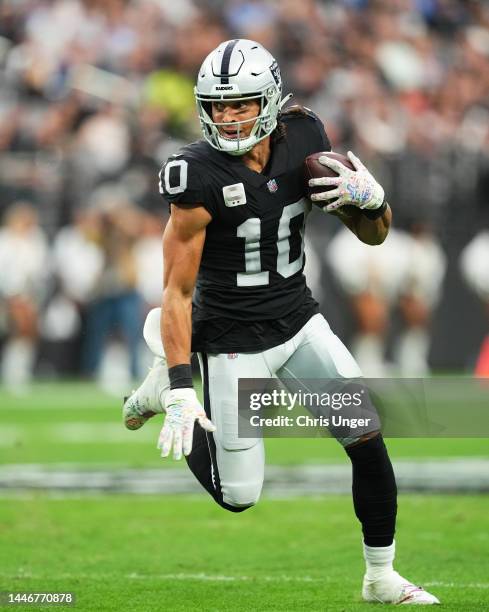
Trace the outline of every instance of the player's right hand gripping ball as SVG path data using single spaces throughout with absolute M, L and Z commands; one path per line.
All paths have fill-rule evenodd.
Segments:
M 216 428 L 206 415 L 204 409 L 200 403 L 193 388 L 170 389 L 165 399 L 165 407 L 166 415 L 163 427 L 160 433 L 157 446 L 161 451 L 161 457 L 167 457 L 173 446 L 173 457 L 177 460 L 182 459 L 182 450 L 184 455 L 189 455 L 192 449 L 194 425 L 196 420 L 207 432 L 214 432 Z
M 345 205 L 353 206 L 357 208 L 373 210 L 379 208 L 384 203 L 384 191 L 382 187 L 363 164 L 353 153 L 349 152 L 347 156 L 333 152 L 320 152 L 308 156 L 305 161 L 305 172 L 306 188 L 312 202 L 317 204 L 326 212 L 333 212 Z

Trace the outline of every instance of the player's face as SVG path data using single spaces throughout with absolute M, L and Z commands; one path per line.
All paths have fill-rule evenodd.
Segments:
M 260 105 L 257 99 L 245 100 L 229 101 L 231 100 L 216 101 L 212 103 L 212 118 L 215 123 L 227 123 L 246 122 L 240 124 L 240 138 L 245 138 L 249 136 L 260 111 Z M 238 137 L 238 130 L 237 126 L 229 125 L 221 125 L 219 128 L 220 133 L 226 138 L 233 139 Z

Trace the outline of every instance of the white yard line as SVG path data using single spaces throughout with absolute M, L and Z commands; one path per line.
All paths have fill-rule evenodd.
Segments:
M 215 575 L 211 575 L 203 573 L 182 573 L 166 574 L 144 575 L 134 573 L 125 576 L 129 579 L 143 580 L 152 579 L 183 581 L 224 582 L 256 581 L 275 582 L 327 582 L 322 578 L 315 578 L 308 576 L 289 576 L 285 575 L 269 576 L 265 575 L 255 576 L 239 576 Z
M 183 581 L 214 582 L 240 582 L 255 581 L 278 583 L 288 582 L 311 583 L 329 583 L 333 582 L 327 576 L 319 578 L 310 576 L 284 575 L 232 575 L 178 572 L 180 573 L 154 574 L 145 574 L 133 573 L 122 575 L 125 580 L 142 580 Z M 464 583 L 437 581 L 423 582 L 424 587 L 460 588 L 478 590 L 489 590 L 489 583 Z M 93 573 L 83 573 L 79 574 L 61 573 L 50 579 L 68 580 L 72 579 L 83 580 L 109 580 L 113 577 L 109 574 Z M 0 572 L 0 577 L 5 580 L 24 579 L 43 580 L 45 576 L 20 570 L 16 573 Z M 354 581 L 350 578 L 349 583 Z
M 203 573 L 188 573 L 181 572 L 177 573 L 157 574 L 145 574 L 133 573 L 122 575 L 125 580 L 146 580 L 153 579 L 165 581 L 190 581 L 213 582 L 243 582 L 247 581 L 282 582 L 323 583 L 330 582 L 327 577 L 323 578 L 315 578 L 308 576 L 266 575 L 252 576 L 240 575 L 236 576 L 217 574 L 215 575 Z M 56 574 L 55 579 L 64 580 L 76 579 L 79 580 L 109 580 L 113 577 L 109 574 L 94 573 L 96 574 L 77 573 L 75 574 L 68 573 Z M 41 580 L 45 578 L 41 575 L 19 570 L 19 573 L 10 573 L 0 572 L 0 578 L 5 580 L 22 579 L 26 579 Z
M 485 590 L 483 589 L 489 589 L 489 583 L 458 583 L 452 582 L 434 581 L 429 582 L 424 582 L 423 585 L 425 587 L 431 587 L 454 588 L 477 589 Z

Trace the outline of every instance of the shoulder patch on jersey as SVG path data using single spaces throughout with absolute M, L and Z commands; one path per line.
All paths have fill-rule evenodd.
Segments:
M 239 183 L 231 185 L 225 186 L 222 189 L 225 205 L 228 207 L 233 207 L 243 205 L 247 203 L 246 195 L 243 183 Z

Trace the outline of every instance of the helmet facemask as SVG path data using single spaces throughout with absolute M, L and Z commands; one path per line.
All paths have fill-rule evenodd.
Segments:
M 281 104 L 281 92 L 278 87 L 270 85 L 264 92 L 252 92 L 247 94 L 229 95 L 207 95 L 199 93 L 196 86 L 194 91 L 196 99 L 200 122 L 204 137 L 212 147 L 232 155 L 242 155 L 248 152 L 259 142 L 271 134 L 277 125 L 277 118 Z M 222 122 L 214 122 L 212 114 L 212 102 L 218 101 L 237 102 L 257 99 L 259 106 L 259 112 L 256 117 L 244 121 Z M 227 139 L 219 129 L 225 126 L 231 126 L 237 129 L 237 136 Z M 254 120 L 255 122 L 248 136 L 241 137 L 242 128 Z

